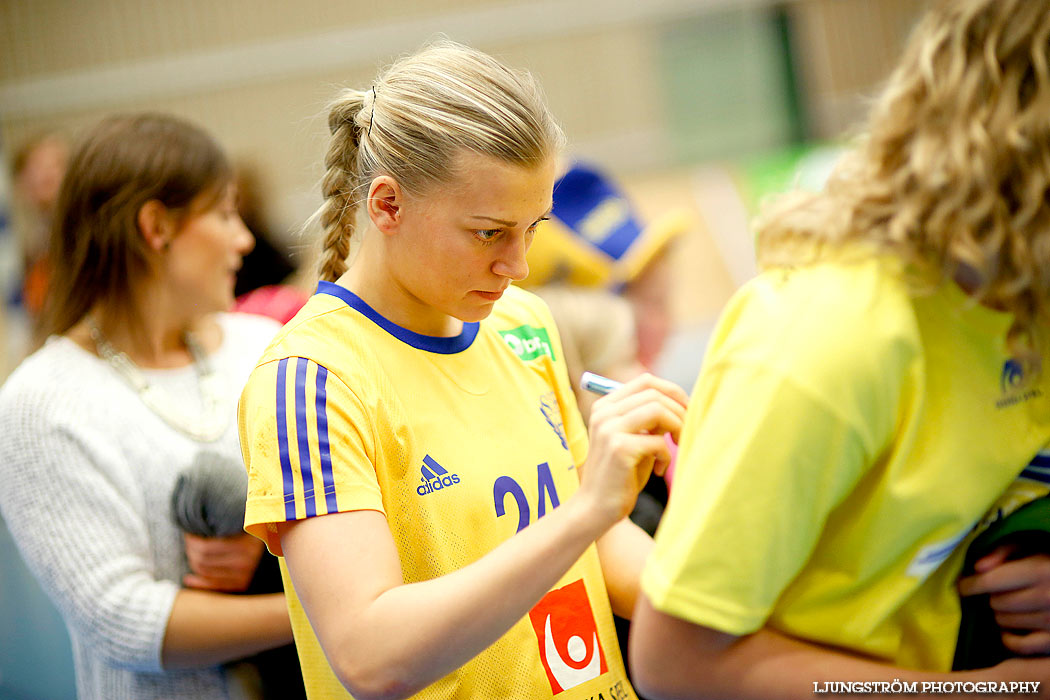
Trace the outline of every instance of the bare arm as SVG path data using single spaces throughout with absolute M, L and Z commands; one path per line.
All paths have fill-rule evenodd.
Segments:
M 628 619 L 632 617 L 640 590 L 640 577 L 647 557 L 653 545 L 653 540 L 648 534 L 629 519 L 625 518 L 617 523 L 597 541 L 597 548 L 612 609 L 616 615 Z
M 292 642 L 292 631 L 283 593 L 243 596 L 223 594 L 223 591 L 242 591 L 248 586 L 262 555 L 263 543 L 249 534 L 224 538 L 204 538 L 184 534 L 188 559 L 193 573 L 184 576 L 184 584 L 190 588 L 177 592 L 166 629 L 161 653 L 163 668 L 189 668 L 219 664 Z
M 532 607 L 594 540 L 598 526 L 585 508 L 571 499 L 468 567 L 426 582 L 404 585 L 396 548 L 384 515 L 374 511 L 357 511 L 311 519 L 285 526 L 281 541 L 295 588 L 337 676 L 357 699 L 409 696 L 467 662 L 499 637 Z
M 679 433 L 686 397 L 654 388 L 669 384 L 649 377 L 639 379 L 631 389 L 603 399 L 592 418 L 592 440 L 579 491 L 566 502 L 467 567 L 429 581 L 404 584 L 397 551 L 385 516 L 375 511 L 357 511 L 319 517 L 279 526 L 282 547 L 295 588 L 337 676 L 357 699 L 407 697 L 461 666 L 498 639 L 546 593 L 596 539 L 630 511 L 637 493 L 641 470 L 646 478 L 652 463 L 661 468 L 669 458 L 663 432 Z
M 164 637 L 162 652 L 162 664 L 165 669 L 189 668 L 213 665 L 241 658 L 292 642 L 292 633 L 284 593 L 242 596 L 187 589 L 182 589 L 176 596 Z
M 991 669 L 952 673 L 936 673 L 897 668 L 789 637 L 766 628 L 742 638 L 691 623 L 655 610 L 643 594 L 635 612 L 630 641 L 630 658 L 636 686 L 641 693 L 660 700 L 683 699 L 813 700 L 816 683 L 827 681 L 901 681 L 910 683 L 928 681 L 1044 681 L 1050 677 L 1050 660 L 1010 660 Z M 1037 697 L 1046 697 L 1044 682 Z

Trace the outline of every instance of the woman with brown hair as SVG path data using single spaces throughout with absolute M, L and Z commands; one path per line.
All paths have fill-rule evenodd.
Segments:
M 239 461 L 234 415 L 236 398 L 255 358 L 276 331 L 276 324 L 262 317 L 221 313 L 231 306 L 236 272 L 254 240 L 237 215 L 230 168 L 218 145 L 198 127 L 162 114 L 110 117 L 93 129 L 74 152 L 59 196 L 51 248 L 53 274 L 47 315 L 48 341 L 17 368 L 0 391 L 0 510 L 25 560 L 63 616 L 72 639 L 79 697 L 103 700 L 161 698 L 226 698 L 239 695 L 241 683 L 220 664 L 292 641 L 283 594 L 239 596 L 219 592 L 243 590 L 260 562 L 261 545 L 248 536 L 186 542 L 170 516 L 170 499 L 179 473 L 206 452 L 222 455 L 235 470 Z

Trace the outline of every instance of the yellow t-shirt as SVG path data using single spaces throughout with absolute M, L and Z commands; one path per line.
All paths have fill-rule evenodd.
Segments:
M 586 434 L 569 386 L 558 335 L 546 307 L 530 293 L 511 287 L 486 321 L 465 324 L 459 337 L 441 338 L 419 335 L 389 322 L 343 287 L 323 282 L 318 292 L 276 338 L 256 367 L 242 396 L 239 413 L 242 448 L 250 477 L 245 529 L 264 540 L 273 554 L 282 554 L 274 523 L 344 511 L 370 509 L 386 514 L 407 583 L 432 579 L 470 564 L 571 496 L 578 487 L 577 470 L 587 450 Z M 596 551 L 593 545 L 534 608 L 482 654 L 418 694 L 418 698 L 592 698 L 634 698 L 619 653 L 609 601 Z M 348 697 L 325 658 L 286 573 L 285 586 L 308 694 L 312 699 Z
M 1050 438 L 1047 377 L 1011 358 L 1004 341 L 1011 318 L 969 302 L 953 283 L 927 295 L 910 295 L 896 265 L 885 259 L 769 271 L 747 285 L 731 301 L 716 330 L 690 404 L 670 502 L 641 582 L 655 608 L 696 624 L 743 636 L 766 626 L 794 636 L 908 667 L 943 670 L 950 669 L 960 618 L 955 582 L 972 530 Z

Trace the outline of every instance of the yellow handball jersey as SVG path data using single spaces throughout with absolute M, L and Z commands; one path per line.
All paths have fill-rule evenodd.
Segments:
M 571 496 L 578 489 L 577 469 L 587 450 L 586 434 L 570 388 L 556 330 L 545 305 L 529 293 L 511 286 L 485 321 L 465 324 L 460 336 L 443 338 L 419 335 L 393 324 L 343 287 L 322 281 L 317 293 L 277 336 L 251 376 L 240 403 L 239 426 L 249 477 L 246 530 L 264 540 L 272 553 L 282 555 L 274 523 L 368 508 L 385 513 L 397 547 L 406 583 L 434 579 L 473 562 Z M 596 550 L 593 544 L 544 598 L 500 639 L 464 666 L 419 693 L 418 698 L 634 698 L 620 656 L 610 606 Z M 316 699 L 349 697 L 330 668 L 291 585 L 282 561 L 293 626 L 309 697 Z
M 955 585 L 966 547 L 977 528 L 1017 505 L 999 499 L 1027 499 L 1046 492 L 1037 482 L 1047 480 L 1038 455 L 1050 436 L 1047 374 L 1011 356 L 1004 341 L 1011 317 L 974 304 L 951 282 L 926 295 L 911 294 L 897 266 L 886 259 L 769 271 L 744 287 L 731 301 L 717 327 L 689 407 L 669 505 L 642 578 L 643 589 L 657 609 L 700 625 L 741 636 L 767 626 L 787 634 L 903 666 L 944 671 L 951 667 L 961 611 Z

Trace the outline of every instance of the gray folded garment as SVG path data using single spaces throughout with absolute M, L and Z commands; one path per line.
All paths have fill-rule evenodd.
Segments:
M 172 495 L 171 511 L 174 521 L 184 532 L 204 537 L 226 537 L 243 533 L 247 488 L 247 477 L 243 464 L 215 452 L 205 450 L 198 453 L 192 464 L 178 476 Z

